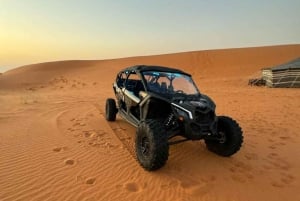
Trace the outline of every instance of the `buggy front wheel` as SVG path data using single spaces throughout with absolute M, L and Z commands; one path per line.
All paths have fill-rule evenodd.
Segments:
M 166 132 L 166 131 L 160 121 L 152 119 L 147 119 L 149 120 L 142 121 L 139 125 L 137 129 L 136 136 L 136 141 L 135 143 L 137 160 L 143 168 L 149 171 L 153 171 L 158 169 L 165 165 L 166 161 L 168 160 L 169 150 L 168 138 Z
M 241 129 L 237 122 L 231 118 L 226 116 L 219 116 L 218 119 L 218 132 L 218 139 L 213 140 L 209 139 L 210 140 L 205 140 L 206 145 L 208 149 L 209 150 L 221 156 L 227 157 L 232 155 L 236 153 L 240 148 L 243 142 L 243 134 Z

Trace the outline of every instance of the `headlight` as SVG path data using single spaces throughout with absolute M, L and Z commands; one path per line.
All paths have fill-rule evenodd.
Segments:
M 178 116 L 180 117 L 180 116 L 184 118 L 184 119 L 188 119 L 189 117 L 188 118 L 188 113 L 184 111 L 177 108 L 175 108 L 175 110 Z
M 174 103 L 171 104 L 176 107 L 174 107 L 174 108 L 178 115 L 183 117 L 187 119 L 187 118 L 192 119 L 193 119 L 192 112 L 191 112 L 188 110 L 182 107 L 181 106 Z

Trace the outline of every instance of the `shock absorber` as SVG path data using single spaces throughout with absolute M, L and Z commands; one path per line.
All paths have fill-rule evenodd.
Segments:
M 175 117 L 173 113 L 171 112 L 166 119 L 165 123 L 166 121 L 165 125 L 168 129 L 169 128 L 174 125 L 175 122 L 174 121 Z

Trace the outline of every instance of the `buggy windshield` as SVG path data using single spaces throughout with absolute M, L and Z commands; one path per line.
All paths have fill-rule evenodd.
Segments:
M 192 79 L 190 76 L 184 74 L 168 72 L 152 71 L 144 71 L 146 72 L 142 72 L 142 74 L 145 80 L 146 80 L 147 88 L 149 91 L 162 94 L 170 95 L 178 93 L 188 95 L 196 95 L 200 94 Z

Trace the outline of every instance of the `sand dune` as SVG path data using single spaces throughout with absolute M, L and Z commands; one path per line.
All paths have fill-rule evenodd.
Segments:
M 299 137 L 300 125 L 300 91 L 296 89 L 274 89 L 247 86 L 247 79 L 258 76 L 261 68 L 282 63 L 300 56 L 300 45 L 214 50 L 98 61 L 65 61 L 28 65 L 3 73 L 0 79 L 0 200 L 150 200 L 198 200 L 217 201 L 248 200 L 263 201 L 300 200 L 298 193 L 300 185 Z M 104 118 L 104 105 L 106 97 L 113 97 L 111 85 L 119 69 L 135 64 L 150 64 L 180 67 L 192 74 L 202 92 L 212 97 L 217 104 L 217 113 L 231 116 L 237 120 L 243 129 L 245 137 L 244 144 L 240 152 L 229 158 L 219 157 L 208 151 L 203 142 L 188 142 L 172 146 L 170 150 L 170 157 L 166 166 L 158 171 L 149 173 L 143 170 L 135 160 L 134 151 L 135 129 L 119 118 L 114 123 L 108 123 Z

